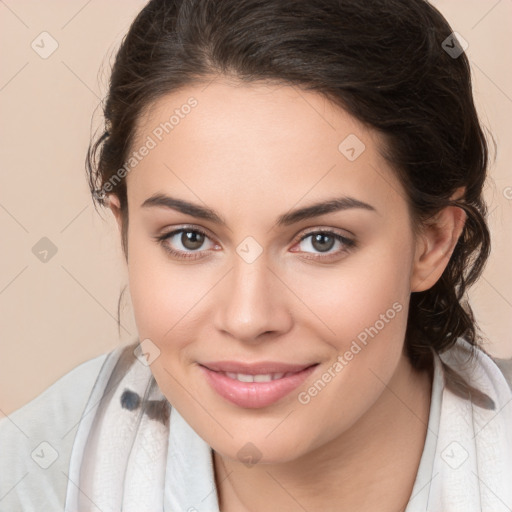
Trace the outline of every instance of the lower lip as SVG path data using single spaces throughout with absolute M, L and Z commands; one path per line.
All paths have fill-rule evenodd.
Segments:
M 268 406 L 276 402 L 291 392 L 304 382 L 307 378 L 315 369 L 317 365 L 305 369 L 292 375 L 279 379 L 268 382 L 243 382 L 230 378 L 223 374 L 209 369 L 200 365 L 199 367 L 204 374 L 208 382 L 217 393 L 232 403 L 240 407 L 249 408 L 260 408 Z

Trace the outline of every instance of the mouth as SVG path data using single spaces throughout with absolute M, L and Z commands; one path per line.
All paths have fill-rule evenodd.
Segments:
M 299 364 L 293 365 L 274 362 L 265 362 L 250 364 L 228 361 L 224 362 L 202 363 L 198 365 L 209 384 L 219 395 L 235 405 L 245 408 L 259 408 L 271 405 L 290 393 L 307 379 L 320 363 Z

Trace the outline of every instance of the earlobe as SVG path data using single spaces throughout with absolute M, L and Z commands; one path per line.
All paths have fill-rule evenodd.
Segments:
M 422 233 L 419 237 L 416 247 L 415 259 L 411 279 L 411 292 L 415 292 L 427 290 L 433 286 L 441 276 L 449 262 L 451 256 L 464 227 L 466 219 L 466 214 L 463 209 L 453 206 L 445 207 L 424 228 Z

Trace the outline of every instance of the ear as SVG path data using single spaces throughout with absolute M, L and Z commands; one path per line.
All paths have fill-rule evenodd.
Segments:
M 114 194 L 109 194 L 108 199 L 108 205 L 112 212 L 115 218 L 118 225 L 119 231 L 122 232 L 122 219 L 120 203 L 118 196 Z
M 423 227 L 416 243 L 416 247 L 414 263 L 411 275 L 411 292 L 428 290 L 438 281 L 448 264 L 456 244 L 462 232 L 466 219 L 466 213 L 461 208 L 453 206 L 447 206 L 437 214 Z M 464 187 L 460 187 L 452 196 L 451 199 L 460 198 L 464 192 Z

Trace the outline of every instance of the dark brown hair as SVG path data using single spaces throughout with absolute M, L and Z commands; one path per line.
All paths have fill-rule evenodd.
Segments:
M 95 204 L 104 205 L 105 185 L 125 163 L 132 147 L 138 120 L 158 98 L 190 85 L 211 81 L 213 76 L 226 77 L 247 83 L 261 81 L 294 85 L 323 95 L 381 134 L 386 142 L 385 152 L 406 192 L 414 229 L 418 233 L 426 221 L 446 206 L 454 205 L 463 209 L 467 216 L 465 226 L 444 273 L 431 289 L 411 294 L 405 347 L 415 368 L 425 367 L 431 362 L 432 348 L 440 353 L 453 345 L 458 337 L 463 337 L 473 346 L 478 345 L 480 335 L 471 308 L 465 298 L 466 289 L 480 276 L 490 251 L 490 238 L 482 192 L 488 165 L 488 150 L 473 101 L 469 62 L 447 21 L 434 7 L 423 0 L 151 0 L 136 17 L 122 43 L 115 59 L 104 109 L 105 129 L 90 145 L 87 160 L 88 179 Z M 125 180 L 121 180 L 112 192 L 119 197 L 123 221 L 122 245 L 127 260 L 128 207 Z M 456 201 L 449 200 L 455 190 L 463 185 L 466 194 Z

